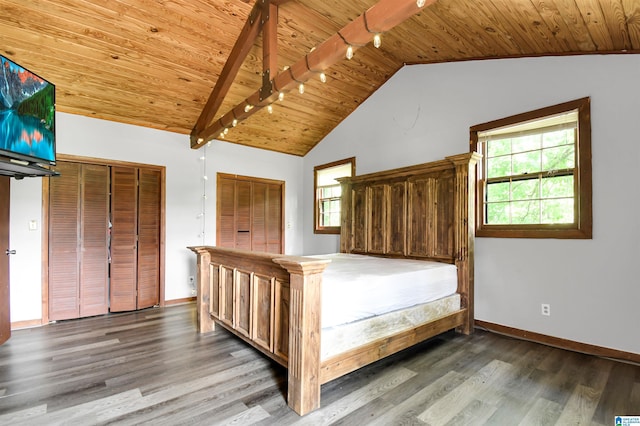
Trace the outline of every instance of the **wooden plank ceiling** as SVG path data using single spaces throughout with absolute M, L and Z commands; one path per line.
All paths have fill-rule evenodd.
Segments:
M 250 0 L 0 0 L 0 53 L 56 84 L 57 107 L 60 111 L 182 133 L 190 134 L 255 3 Z M 405 64 L 430 63 L 489 58 L 624 52 L 640 53 L 640 0 L 439 0 L 382 36 L 382 45 L 378 50 L 370 43 L 358 50 L 352 60 L 342 60 L 325 70 L 328 80 L 324 85 L 315 77 L 306 82 L 304 94 L 289 92 L 283 101 L 275 103 L 272 115 L 264 108 L 240 123 L 225 136 L 226 141 L 300 156 L 304 155 Z M 290 0 L 279 6 L 277 32 L 277 66 L 279 70 L 296 62 L 376 4 L 378 0 Z M 214 119 L 218 119 L 262 87 L 263 39 L 260 34 L 243 63 Z

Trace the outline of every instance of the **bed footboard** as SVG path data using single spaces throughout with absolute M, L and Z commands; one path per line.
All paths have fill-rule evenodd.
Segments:
M 302 416 L 320 406 L 320 322 L 322 272 L 330 261 L 308 257 L 288 256 L 279 254 L 261 253 L 207 246 L 188 247 L 197 254 L 198 281 L 197 296 L 197 312 L 198 332 L 203 333 L 214 330 L 216 323 L 224 327 L 288 369 L 288 405 Z

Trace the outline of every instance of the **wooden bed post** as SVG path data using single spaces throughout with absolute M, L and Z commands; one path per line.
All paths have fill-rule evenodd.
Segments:
M 288 404 L 298 415 L 303 415 L 320 407 L 320 385 L 321 303 L 321 293 L 322 273 L 330 260 L 303 258 L 305 257 L 286 257 L 272 260 L 287 270 L 290 275 L 290 307 L 289 330 L 288 375 Z
M 215 330 L 215 324 L 209 312 L 210 296 L 210 268 L 211 254 L 206 247 L 190 247 L 188 248 L 197 254 L 197 328 L 199 333 L 203 333 Z
M 461 305 L 467 309 L 464 325 L 459 330 L 464 334 L 469 334 L 473 332 L 474 324 L 474 256 L 475 232 L 475 201 L 476 163 L 482 157 L 475 152 L 445 157 L 454 163 L 456 175 L 455 225 L 456 235 L 456 263 L 458 270 L 458 291 L 462 296 Z

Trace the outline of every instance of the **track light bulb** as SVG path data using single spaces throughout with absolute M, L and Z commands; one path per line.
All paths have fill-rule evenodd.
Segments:
M 426 1 L 427 0 L 418 0 L 416 1 L 417 7 L 421 8 L 425 5 Z
M 320 80 L 322 83 L 326 83 L 327 79 L 326 74 L 323 72 L 321 72 L 319 76 Z
M 304 94 L 305 88 L 303 83 L 300 83 L 298 87 L 299 92 L 300 94 Z
M 238 122 L 237 118 L 236 120 L 235 118 L 232 122 L 232 126 L 235 127 L 237 126 Z
M 224 132 L 220 132 L 219 137 L 221 138 L 219 139 L 224 139 Z
M 354 54 L 353 47 L 350 45 L 349 45 L 346 52 L 346 57 L 349 61 L 350 60 L 352 59 Z
M 379 48 L 381 46 L 381 42 L 382 42 L 380 34 L 375 34 L 373 40 L 373 45 L 377 48 Z
M 247 104 L 246 106 L 245 104 L 244 110 L 245 112 L 249 112 L 252 108 L 253 110 L 253 105 Z
M 268 113 L 271 114 L 273 113 L 273 107 L 272 105 L 268 105 L 267 108 Z
M 223 134 L 226 135 L 228 134 L 229 130 L 230 129 L 226 128 L 223 130 Z
M 284 97 L 284 92 L 280 91 L 282 92 L 279 92 L 278 96 L 278 100 L 281 101 L 283 101 Z

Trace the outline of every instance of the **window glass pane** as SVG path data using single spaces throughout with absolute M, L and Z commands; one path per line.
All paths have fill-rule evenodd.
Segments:
M 493 157 L 501 155 L 510 154 L 511 152 L 511 139 L 504 139 L 500 140 L 493 140 L 488 142 L 487 153 L 488 157 Z
M 573 198 L 566 198 L 564 199 L 556 199 L 542 200 L 542 223 L 549 224 L 562 224 L 573 223 L 574 221 Z
M 575 150 L 574 145 L 566 145 L 542 150 L 542 170 L 548 171 L 566 169 L 575 167 Z
M 500 156 L 502 157 L 490 158 L 487 159 L 487 177 L 489 178 L 505 176 L 511 176 L 511 156 Z
M 487 203 L 486 206 L 487 213 L 486 214 L 487 220 L 486 218 L 487 223 L 496 224 L 510 224 L 510 204 L 507 202 L 502 202 L 500 203 Z
M 340 214 L 335 212 L 330 215 L 330 224 L 327 226 L 340 226 Z
M 518 175 L 528 173 L 534 173 L 540 171 L 541 163 L 541 151 L 531 151 L 518 154 L 514 154 L 512 158 L 513 158 L 513 174 Z
M 520 180 L 512 182 L 512 200 L 524 200 L 539 199 L 539 179 L 528 179 L 526 180 Z
M 533 201 L 517 201 L 511 203 L 511 224 L 535 224 L 540 223 L 540 200 L 535 200 Z
M 542 179 L 541 188 L 541 198 L 551 198 L 574 197 L 574 177 L 572 176 L 561 176 L 546 178 Z
M 530 135 L 518 137 L 512 140 L 512 153 L 518 153 L 528 151 L 537 150 L 541 148 L 541 135 L 537 134 L 533 134 L 535 135 Z
M 487 202 L 507 201 L 509 200 L 510 182 L 501 182 L 499 183 L 493 183 L 487 185 Z
M 566 129 L 550 132 L 545 133 L 543 137 L 543 148 L 545 148 L 568 144 L 574 145 L 574 139 L 575 129 Z

